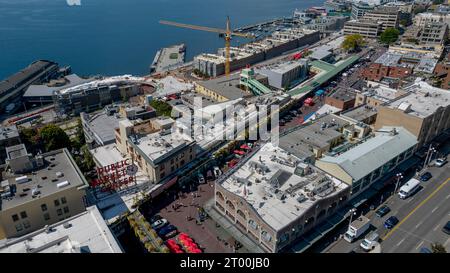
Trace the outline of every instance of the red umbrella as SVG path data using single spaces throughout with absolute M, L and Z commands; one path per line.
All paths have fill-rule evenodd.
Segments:
M 251 149 L 248 145 L 244 144 L 240 146 L 241 149 L 245 149 L 250 150 Z

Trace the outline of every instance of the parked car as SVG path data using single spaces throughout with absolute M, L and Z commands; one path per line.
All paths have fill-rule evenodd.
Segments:
M 435 166 L 440 167 L 441 167 L 447 163 L 447 160 L 444 158 L 438 158 L 440 159 L 436 159 L 435 164 Z
M 217 179 L 222 173 L 219 167 L 217 166 L 215 166 L 213 167 L 214 175 Z
M 159 215 L 155 215 L 153 216 L 149 219 L 151 224 L 152 223 L 153 223 L 157 221 L 162 219 L 163 218 Z
M 426 172 L 420 176 L 420 180 L 425 182 L 426 181 L 427 181 L 432 178 L 432 174 L 430 172 Z
M 163 219 L 158 220 L 150 225 L 154 229 L 159 229 L 163 227 L 168 224 L 168 221 L 166 219 L 162 218 Z
M 420 253 L 431 253 L 433 252 L 429 249 L 425 247 L 423 247 L 420 249 Z
M 158 230 L 158 232 L 157 232 L 159 236 L 165 236 L 171 232 L 176 230 L 178 229 L 174 226 L 172 225 L 169 225 L 165 226 Z
M 381 218 L 382 217 L 391 211 L 391 209 L 386 205 L 384 205 L 381 207 L 375 212 L 376 216 Z
M 380 238 L 378 233 L 374 232 L 370 234 L 361 242 L 360 246 L 366 251 L 369 251 L 374 249 Z
M 443 232 L 450 235 L 450 221 L 448 221 L 444 227 L 442 229 Z
M 393 216 L 390 217 L 385 221 L 384 226 L 385 228 L 389 229 L 393 228 L 396 224 L 398 224 L 399 221 L 397 217 Z
M 205 183 L 205 179 L 203 175 L 204 174 L 198 174 L 198 180 L 199 184 L 204 184 Z

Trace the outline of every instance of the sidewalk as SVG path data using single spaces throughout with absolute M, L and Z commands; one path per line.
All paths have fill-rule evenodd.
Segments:
M 205 203 L 204 207 L 209 216 L 224 229 L 233 237 L 243 245 L 248 250 L 253 253 L 264 253 L 267 252 L 258 245 L 250 239 L 243 233 L 238 229 L 226 218 L 214 209 L 214 197 Z

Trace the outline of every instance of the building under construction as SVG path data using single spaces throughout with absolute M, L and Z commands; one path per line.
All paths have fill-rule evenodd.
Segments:
M 245 44 L 244 46 L 230 48 L 230 71 L 237 70 L 245 67 L 280 55 L 286 52 L 303 46 L 312 44 L 320 40 L 320 33 L 317 31 L 305 29 L 287 29 L 274 32 L 271 36 L 259 41 Z M 202 54 L 195 57 L 193 63 L 194 67 L 203 73 L 213 77 L 216 77 L 225 74 L 225 63 L 226 61 L 225 48 L 219 49 L 217 54 Z

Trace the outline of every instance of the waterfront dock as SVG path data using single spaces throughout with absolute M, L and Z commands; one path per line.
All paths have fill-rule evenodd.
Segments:
M 184 65 L 185 61 L 185 56 L 186 46 L 183 44 L 179 44 L 168 47 L 160 49 L 156 54 L 152 63 L 150 67 L 150 73 L 167 71 L 172 70 Z

